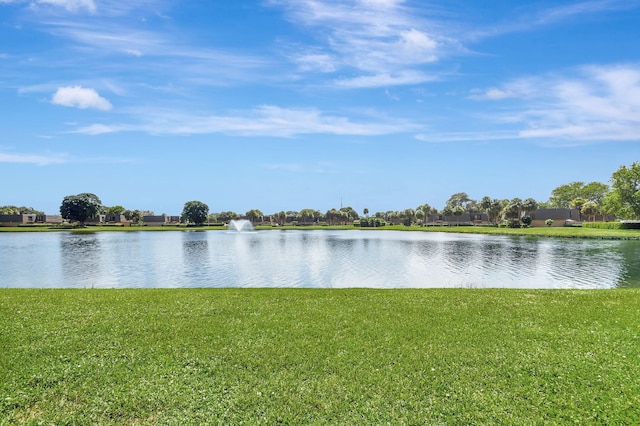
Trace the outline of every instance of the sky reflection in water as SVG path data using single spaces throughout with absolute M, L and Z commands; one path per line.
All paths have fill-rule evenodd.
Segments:
M 518 288 L 605 288 L 640 286 L 640 268 L 636 261 L 640 256 L 640 241 L 567 240 L 557 239 L 390 231 L 268 231 L 245 233 L 219 231 L 199 232 L 106 232 L 90 234 L 55 233 L 0 233 L 0 287 L 60 288 L 162 288 L 185 287 L 286 287 L 331 288 L 359 287 L 376 288 L 476 288 L 495 287 Z

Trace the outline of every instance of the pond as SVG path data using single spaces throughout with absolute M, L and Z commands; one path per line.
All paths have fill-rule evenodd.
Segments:
M 0 288 L 179 288 L 211 287 L 366 288 L 593 288 L 640 287 L 640 241 L 583 240 L 391 231 L 281 231 L 276 230 L 247 233 L 220 231 L 193 232 L 177 231 L 155 232 L 43 233 L 0 233 Z

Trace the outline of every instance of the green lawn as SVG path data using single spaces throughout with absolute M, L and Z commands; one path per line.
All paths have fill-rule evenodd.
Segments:
M 0 424 L 395 424 L 640 424 L 640 290 L 573 291 L 567 290 L 484 290 L 458 289 L 396 290 L 207 289 L 165 290 L 0 290 Z

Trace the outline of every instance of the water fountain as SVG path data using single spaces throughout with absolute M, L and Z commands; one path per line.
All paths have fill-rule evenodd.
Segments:
M 231 220 L 229 224 L 229 231 L 244 232 L 250 232 L 254 231 L 252 224 L 249 220 L 244 219 L 241 219 L 237 220 Z

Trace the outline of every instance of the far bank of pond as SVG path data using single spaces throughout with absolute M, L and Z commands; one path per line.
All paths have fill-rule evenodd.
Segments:
M 466 234 L 503 235 L 541 237 L 566 238 L 587 238 L 621 240 L 640 240 L 640 230 L 619 230 L 576 227 L 520 228 L 513 229 L 484 226 L 430 226 L 426 227 L 397 225 L 374 228 L 362 228 L 351 225 L 307 226 L 274 226 L 258 225 L 255 230 L 344 230 L 389 231 L 431 232 L 461 233 Z M 5 232 L 72 232 L 76 233 L 99 232 L 176 231 L 192 231 L 196 230 L 209 231 L 228 231 L 228 226 L 212 226 L 204 225 L 202 226 L 134 226 L 130 227 L 118 226 L 91 226 L 75 228 L 36 226 L 0 227 L 0 233 Z

